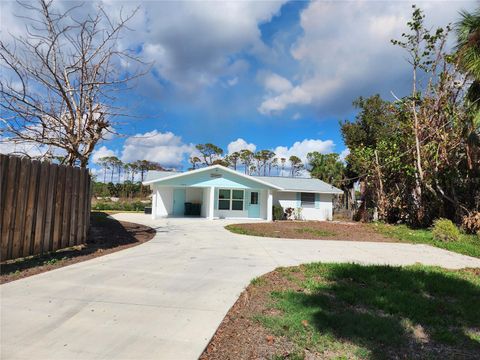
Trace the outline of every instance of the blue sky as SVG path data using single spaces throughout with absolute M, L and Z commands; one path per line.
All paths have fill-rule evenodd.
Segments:
M 101 156 L 116 155 L 125 161 L 144 159 L 158 162 L 167 167 L 185 168 L 196 143 L 212 142 L 230 152 L 245 147 L 252 149 L 272 149 L 282 156 L 296 155 L 304 158 L 309 151 L 346 153 L 339 129 L 339 121 L 356 116 L 351 102 L 359 96 L 368 96 L 379 93 L 387 99 L 406 94 L 410 86 L 410 74 L 404 52 L 390 44 L 390 39 L 401 35 L 410 16 L 412 3 L 405 1 L 364 1 L 310 2 L 304 1 L 170 2 L 156 1 L 140 2 L 110 1 L 88 2 L 78 11 L 89 12 L 100 4 L 111 14 L 118 13 L 121 6 L 127 12 L 140 4 L 140 10 L 129 25 L 134 31 L 125 34 L 118 46 L 136 49 L 146 61 L 152 62 L 152 71 L 137 82 L 135 89 L 126 94 L 122 104 L 136 117 L 129 119 L 115 119 L 114 129 L 123 134 L 101 142 L 92 158 L 91 165 Z M 425 11 L 429 27 L 443 26 L 457 20 L 459 9 L 473 9 L 475 2 L 433 1 L 416 3 Z M 13 32 L 22 30 L 7 14 L 14 13 L 17 5 L 13 2 L 2 3 L 2 24 Z

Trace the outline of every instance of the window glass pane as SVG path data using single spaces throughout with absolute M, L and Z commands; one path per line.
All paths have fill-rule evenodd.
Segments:
M 230 199 L 230 190 L 220 189 L 219 192 L 219 199 Z
M 219 200 L 219 202 L 218 206 L 219 210 L 230 210 L 230 200 Z
M 243 210 L 243 201 L 236 200 L 232 200 L 232 210 Z
M 251 195 L 251 199 L 250 203 L 254 205 L 258 204 L 258 192 L 252 192 Z
M 313 193 L 301 193 L 301 205 L 302 207 L 307 206 L 314 206 L 315 202 L 315 194 Z
M 233 190 L 233 199 L 243 199 L 244 195 L 243 190 Z

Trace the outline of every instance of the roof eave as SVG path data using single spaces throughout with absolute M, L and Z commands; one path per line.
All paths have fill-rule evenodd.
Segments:
M 277 190 L 284 190 L 280 187 L 267 182 L 248 175 L 243 174 L 236 171 L 220 165 L 213 165 L 203 168 L 197 169 L 182 173 L 178 173 L 174 175 L 142 182 L 143 185 L 148 185 L 173 179 L 180 177 L 187 176 L 193 173 L 198 173 L 214 169 L 221 169 L 228 172 L 250 180 L 259 183 Z

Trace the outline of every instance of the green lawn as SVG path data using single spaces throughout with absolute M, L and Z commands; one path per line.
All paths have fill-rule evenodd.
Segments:
M 276 274 L 284 280 L 280 281 L 271 274 L 266 275 L 264 280 L 257 279 L 250 285 L 255 288 L 276 289 L 270 293 L 270 302 L 253 317 L 276 336 L 285 338 L 294 344 L 295 350 L 288 358 L 304 359 L 305 349 L 324 358 L 347 359 L 383 359 L 388 358 L 423 359 L 451 359 L 455 358 L 472 359 L 480 354 L 480 278 L 478 270 L 451 271 L 433 267 L 418 266 L 402 267 L 376 266 L 364 266 L 352 264 L 327 264 L 315 263 L 298 267 L 277 269 Z M 285 358 L 279 353 L 278 359 Z
M 266 235 L 261 232 L 251 229 L 247 229 L 240 226 L 234 225 L 236 224 L 233 224 L 225 226 L 225 229 L 229 230 L 231 232 L 242 235 L 256 236 L 260 236 L 261 237 Z M 274 235 L 270 235 L 273 237 L 278 237 L 281 235 L 277 234 L 276 236 Z
M 391 225 L 380 223 L 375 223 L 370 226 L 383 235 L 405 242 L 423 244 L 427 244 L 462 254 L 480 258 L 480 238 L 476 235 L 471 235 L 461 234 L 460 239 L 455 242 L 445 242 L 434 240 L 430 229 L 412 229 L 405 225 Z

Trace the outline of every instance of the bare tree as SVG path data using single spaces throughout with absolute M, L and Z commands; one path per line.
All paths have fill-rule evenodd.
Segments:
M 0 42 L 0 64 L 4 69 L 0 82 L 0 107 L 2 111 L 0 117 L 0 131 L 6 141 L 24 144 L 40 144 L 49 157 L 56 149 L 65 153 L 63 163 L 85 167 L 97 143 L 112 131 L 112 121 L 117 117 L 123 115 L 116 103 L 120 91 L 129 89 L 131 81 L 146 73 L 145 63 L 131 51 L 119 49 L 118 41 L 122 32 L 128 29 L 126 24 L 135 14 L 138 8 L 125 17 L 120 10 L 118 21 L 113 21 L 100 6 L 95 14 L 79 19 L 74 18 L 75 6 L 59 13 L 52 5 L 52 0 L 39 0 L 36 4 L 19 2 L 25 12 L 21 16 L 30 23 L 26 27 L 26 36 L 12 36 L 12 44 Z

